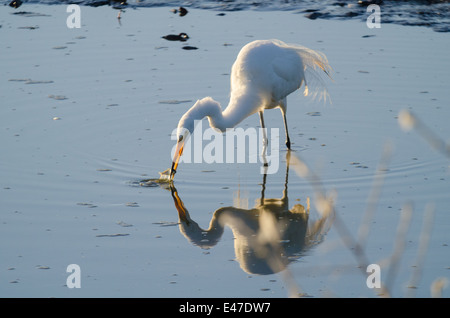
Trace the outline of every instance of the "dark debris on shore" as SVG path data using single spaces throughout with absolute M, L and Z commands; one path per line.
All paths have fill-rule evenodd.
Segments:
M 5 3 L 16 9 L 24 3 L 47 4 L 76 4 L 95 7 L 104 6 L 110 6 L 116 9 L 147 7 L 178 7 L 171 12 L 184 16 L 188 11 L 185 7 L 226 12 L 249 10 L 272 11 L 291 11 L 313 20 L 320 19 L 339 19 L 343 20 L 354 19 L 366 21 L 371 13 L 367 11 L 367 7 L 372 4 L 379 6 L 381 15 L 381 23 L 391 23 L 408 26 L 420 26 L 429 27 L 438 32 L 450 32 L 450 0 L 414 0 L 410 1 L 402 0 L 316 0 L 291 1 L 277 0 L 273 1 L 251 0 L 224 1 L 218 0 L 193 0 L 187 4 L 183 1 L 134 0 L 14 0 Z

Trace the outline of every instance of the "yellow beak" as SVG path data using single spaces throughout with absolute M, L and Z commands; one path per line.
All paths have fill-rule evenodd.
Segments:
M 174 176 L 176 172 L 180 158 L 183 152 L 184 142 L 178 142 L 177 145 L 173 160 L 171 169 L 170 174 L 170 180 L 173 180 Z

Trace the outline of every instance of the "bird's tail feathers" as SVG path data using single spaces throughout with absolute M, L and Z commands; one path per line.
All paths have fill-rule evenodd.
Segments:
M 296 50 L 302 58 L 304 64 L 305 82 L 305 88 L 304 95 L 307 96 L 311 94 L 313 99 L 318 98 L 319 100 L 323 99 L 325 102 L 329 97 L 328 90 L 319 70 L 321 70 L 332 80 L 331 73 L 332 70 L 325 55 L 320 52 L 315 51 L 307 48 L 299 48 Z
M 325 103 L 327 100 L 331 100 L 325 83 L 323 79 L 320 74 L 315 67 L 305 65 L 305 71 L 304 69 L 305 77 L 305 83 L 304 96 L 310 96 L 314 99 L 318 98 L 319 102 L 322 99 Z M 326 74 L 329 75 L 329 73 Z
M 287 46 L 294 49 L 297 53 L 302 59 L 304 65 L 305 81 L 305 85 L 304 96 L 311 96 L 315 99 L 316 98 L 322 99 L 325 101 L 330 98 L 327 90 L 326 85 L 322 77 L 320 70 L 324 72 L 330 79 L 332 79 L 331 75 L 332 69 L 328 62 L 327 58 L 323 53 L 295 44 L 286 44 L 282 43 L 281 46 Z

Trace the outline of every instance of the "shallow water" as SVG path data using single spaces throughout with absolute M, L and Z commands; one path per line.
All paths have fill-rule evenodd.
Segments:
M 336 191 L 335 206 L 339 216 L 354 238 L 358 233 L 385 144 L 393 147 L 365 250 L 370 262 L 382 265 L 382 281 L 388 269 L 384 261 L 391 256 L 403 205 L 413 201 L 414 212 L 398 271 L 391 286 L 392 296 L 430 296 L 430 286 L 437 277 L 449 277 L 449 159 L 434 150 L 415 132 L 403 133 L 396 120 L 400 109 L 411 109 L 441 138 L 448 139 L 448 35 L 425 28 L 384 25 L 378 30 L 369 30 L 363 22 L 311 20 L 290 12 L 231 12 L 219 17 L 216 12 L 192 9 L 183 19 L 164 8 L 140 8 L 124 12 L 120 24 L 111 8 L 82 7 L 82 29 L 67 29 L 65 6 L 27 5 L 24 10 L 38 14 L 27 17 L 12 15 L 13 9 L 0 12 L 2 82 L 1 133 L 1 223 L 0 296 L 5 297 L 288 297 L 293 283 L 296 295 L 311 296 L 375 297 L 377 292 L 368 288 L 351 250 L 342 243 L 339 228 L 325 221 L 322 236 L 305 241 L 305 212 L 301 213 L 311 201 L 306 227 L 320 223 L 321 216 L 315 203 L 316 194 L 308 180 L 297 175 L 292 165 L 287 171 L 286 152 L 281 147 L 278 172 L 264 177 L 260 172 L 260 164 L 180 164 L 173 186 L 142 187 L 138 181 L 155 178 L 171 164 L 170 152 L 175 142 L 169 138 L 181 115 L 199 98 L 209 95 L 226 105 L 228 95 L 230 66 L 241 46 L 256 38 L 278 38 L 324 51 L 334 69 L 334 81 L 328 85 L 333 105 L 314 102 L 295 92 L 288 99 L 289 125 L 294 152 L 319 176 L 326 191 Z M 284 228 L 293 224 L 297 236 L 280 238 L 284 252 L 279 254 L 286 270 L 268 275 L 267 269 L 280 268 L 279 257 L 272 256 L 277 265 L 258 264 L 254 248 L 255 232 L 241 230 L 244 223 L 254 230 L 262 226 L 260 219 L 262 214 L 277 215 Z M 434 225 L 420 281 L 415 288 L 407 288 L 414 269 L 426 204 L 435 203 Z M 81 288 L 68 289 L 66 284 L 68 264 L 78 264 L 81 269 Z M 282 127 L 281 115 L 275 110 L 266 112 L 265 119 L 269 127 Z M 186 32 L 191 38 L 185 43 L 164 41 L 161 35 Z M 210 223 L 223 214 L 223 232 L 206 231 Z M 260 125 L 256 115 L 240 124 L 245 128 Z M 224 32 L 219 36 L 211 36 L 211 26 Z M 261 197 L 279 199 L 262 205 Z M 181 50 L 183 45 L 196 46 L 198 50 Z M 186 231 L 186 223 L 197 225 Z

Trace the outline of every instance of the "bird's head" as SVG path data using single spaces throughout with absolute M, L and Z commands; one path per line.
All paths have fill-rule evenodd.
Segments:
M 177 131 L 177 144 L 172 163 L 172 167 L 170 171 L 170 180 L 173 180 L 181 156 L 183 152 L 183 149 L 187 140 L 194 131 L 195 123 L 201 120 L 205 117 L 208 117 L 211 127 L 217 128 L 217 124 L 222 112 L 220 104 L 209 97 L 204 98 L 199 100 L 182 116 L 178 124 Z

